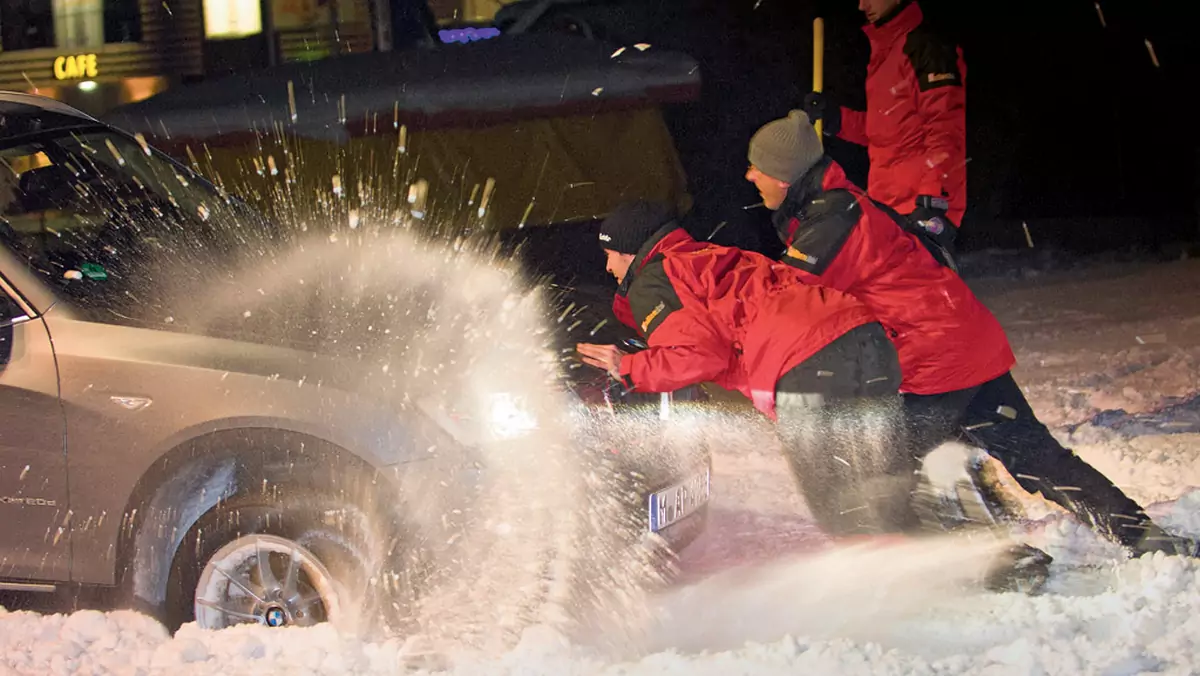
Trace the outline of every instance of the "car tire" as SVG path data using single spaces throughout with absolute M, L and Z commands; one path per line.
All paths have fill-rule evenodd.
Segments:
M 396 531 L 355 506 L 319 495 L 299 491 L 284 500 L 274 500 L 265 495 L 241 496 L 226 500 L 201 517 L 183 538 L 173 558 L 162 620 L 170 632 L 193 620 L 203 628 L 217 629 L 235 624 L 256 623 L 268 626 L 303 626 L 331 620 L 340 627 L 364 633 L 399 631 L 411 616 L 416 586 L 414 570 L 400 570 Z

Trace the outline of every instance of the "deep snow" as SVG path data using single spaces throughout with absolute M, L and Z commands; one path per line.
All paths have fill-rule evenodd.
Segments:
M 1019 529 L 1026 540 L 1051 552 L 1059 562 L 1095 564 L 1084 572 L 1062 570 L 1042 597 L 968 593 L 953 583 L 979 564 L 979 548 L 950 545 L 892 549 L 853 548 L 822 554 L 825 540 L 810 522 L 772 446 L 770 429 L 756 421 L 736 433 L 724 425 L 714 464 L 714 500 L 710 530 L 683 558 L 681 580 L 653 600 L 662 622 L 644 628 L 640 642 L 615 655 L 535 626 L 516 648 L 498 656 L 451 649 L 439 662 L 419 661 L 405 641 L 365 642 L 327 627 L 278 630 L 243 627 L 205 633 L 187 625 L 172 639 L 150 619 L 130 612 L 53 615 L 0 611 L 0 673 L 27 674 L 306 674 L 379 673 L 528 674 L 772 674 L 777 673 L 1084 674 L 1193 673 L 1200 642 L 1200 564 L 1168 556 L 1124 562 L 1115 550 L 1040 501 L 1028 500 L 1029 522 Z M 1200 262 L 1109 265 L 1018 280 L 984 278 L 973 283 L 1008 330 L 1020 362 L 1016 375 L 1039 414 L 1065 441 L 1145 505 L 1169 528 L 1200 535 L 1200 434 L 1169 434 L 1171 425 L 1141 426 L 1133 433 L 1090 423 L 1107 410 L 1139 415 L 1200 393 Z

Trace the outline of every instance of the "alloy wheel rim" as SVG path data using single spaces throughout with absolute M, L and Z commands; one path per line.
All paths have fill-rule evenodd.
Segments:
M 342 613 L 336 581 L 319 559 L 309 550 L 295 541 L 273 535 L 251 534 L 236 539 L 218 550 L 204 567 L 193 598 L 196 623 L 204 629 L 217 629 L 237 624 L 257 624 L 268 627 L 309 626 L 327 621 L 337 622 Z

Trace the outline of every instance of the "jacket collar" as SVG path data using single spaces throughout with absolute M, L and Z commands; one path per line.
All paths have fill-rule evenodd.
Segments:
M 665 224 L 648 239 L 640 248 L 634 258 L 634 262 L 616 291 L 620 295 L 626 295 L 636 275 L 656 254 L 681 242 L 691 239 L 690 235 L 673 220 Z
M 825 192 L 833 189 L 846 188 L 852 186 L 843 169 L 828 156 L 824 156 L 797 181 L 791 185 L 783 203 L 771 216 L 776 226 L 783 224 L 800 212 L 805 205 Z
M 891 13 L 874 23 L 869 23 L 863 27 L 864 32 L 872 44 L 886 44 L 902 37 L 922 23 L 923 14 L 918 4 L 912 0 L 903 0 Z

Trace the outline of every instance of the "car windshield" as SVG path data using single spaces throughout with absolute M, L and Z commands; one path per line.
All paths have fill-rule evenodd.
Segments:
M 220 250 L 239 239 L 228 235 L 252 213 L 238 202 L 225 197 L 189 170 L 133 139 L 100 126 L 82 127 L 23 135 L 0 143 L 0 242 L 9 247 L 68 302 L 90 318 L 102 321 L 125 319 L 154 306 L 158 290 L 165 288 L 163 275 L 189 276 L 220 259 Z

